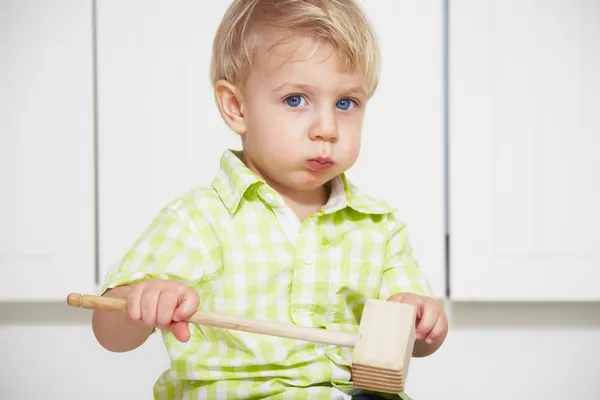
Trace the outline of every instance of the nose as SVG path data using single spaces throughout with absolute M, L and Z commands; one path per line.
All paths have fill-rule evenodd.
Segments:
M 329 142 L 337 142 L 339 135 L 336 116 L 334 111 L 326 110 L 328 111 L 323 110 L 322 112 L 318 114 L 316 119 L 311 127 L 310 132 L 310 136 L 311 140 L 319 140 Z

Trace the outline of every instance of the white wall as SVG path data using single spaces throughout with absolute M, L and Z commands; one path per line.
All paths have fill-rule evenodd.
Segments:
M 443 348 L 429 358 L 413 360 L 407 381 L 408 392 L 416 400 L 596 400 L 600 398 L 600 376 L 597 364 L 600 359 L 600 307 L 594 304 L 465 303 L 452 305 L 450 334 Z M 154 337 L 137 351 L 123 354 L 108 353 L 96 343 L 89 323 L 91 314 L 89 310 L 71 309 L 62 304 L 31 303 L 25 304 L 0 305 L 0 350 L 3 358 L 0 364 L 0 399 L 93 400 L 150 399 L 153 382 L 166 366 L 167 358 L 159 336 Z

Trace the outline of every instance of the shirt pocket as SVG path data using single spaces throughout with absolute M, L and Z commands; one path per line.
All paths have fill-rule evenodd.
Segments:
M 385 237 L 383 233 L 372 227 L 362 227 L 364 228 L 351 230 L 329 242 L 325 251 L 321 254 L 324 258 L 322 265 L 322 271 L 326 271 L 321 292 L 325 294 L 324 302 L 326 307 L 325 318 L 329 323 L 358 324 L 366 298 L 377 298 L 381 284 L 384 260 L 385 246 Z
M 332 314 L 330 319 L 333 323 L 352 324 L 359 324 L 366 299 L 377 297 L 380 288 L 383 268 L 381 264 L 373 262 L 373 259 L 347 257 L 340 260 L 337 268 L 340 274 L 331 274 L 335 277 L 329 282 L 329 297 L 328 302 Z

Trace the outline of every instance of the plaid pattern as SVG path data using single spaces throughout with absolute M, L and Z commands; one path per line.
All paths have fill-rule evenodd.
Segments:
M 280 196 L 242 163 L 234 151 L 226 150 L 221 160 L 221 167 L 210 187 L 197 188 L 166 206 L 117 266 L 109 272 L 103 290 L 152 278 L 181 280 L 198 292 L 201 310 L 284 322 L 306 326 L 357 333 L 364 298 L 386 298 L 392 294 L 405 291 L 431 295 L 428 283 L 413 257 L 404 224 L 396 220 L 390 207 L 365 195 L 341 175 L 333 181 L 334 189 L 326 206 L 300 224 L 295 240 L 290 241 L 278 219 L 282 210 L 290 212 Z M 314 344 L 262 335 L 191 325 L 191 340 L 180 344 L 169 331 L 162 333 L 171 361 L 170 367 L 157 381 L 154 391 L 156 399 L 258 399 L 329 399 L 339 395 L 355 394 L 350 383 L 351 349 Z

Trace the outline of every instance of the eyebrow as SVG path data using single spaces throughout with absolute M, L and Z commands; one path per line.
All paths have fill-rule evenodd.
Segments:
M 298 83 L 286 82 L 281 85 L 277 87 L 272 91 L 278 92 L 284 89 L 299 89 L 302 91 L 310 92 L 314 92 L 316 88 L 310 84 Z M 359 93 L 367 98 L 367 93 L 363 87 L 359 85 L 354 86 L 350 86 L 342 89 L 340 92 L 349 94 L 354 93 Z

